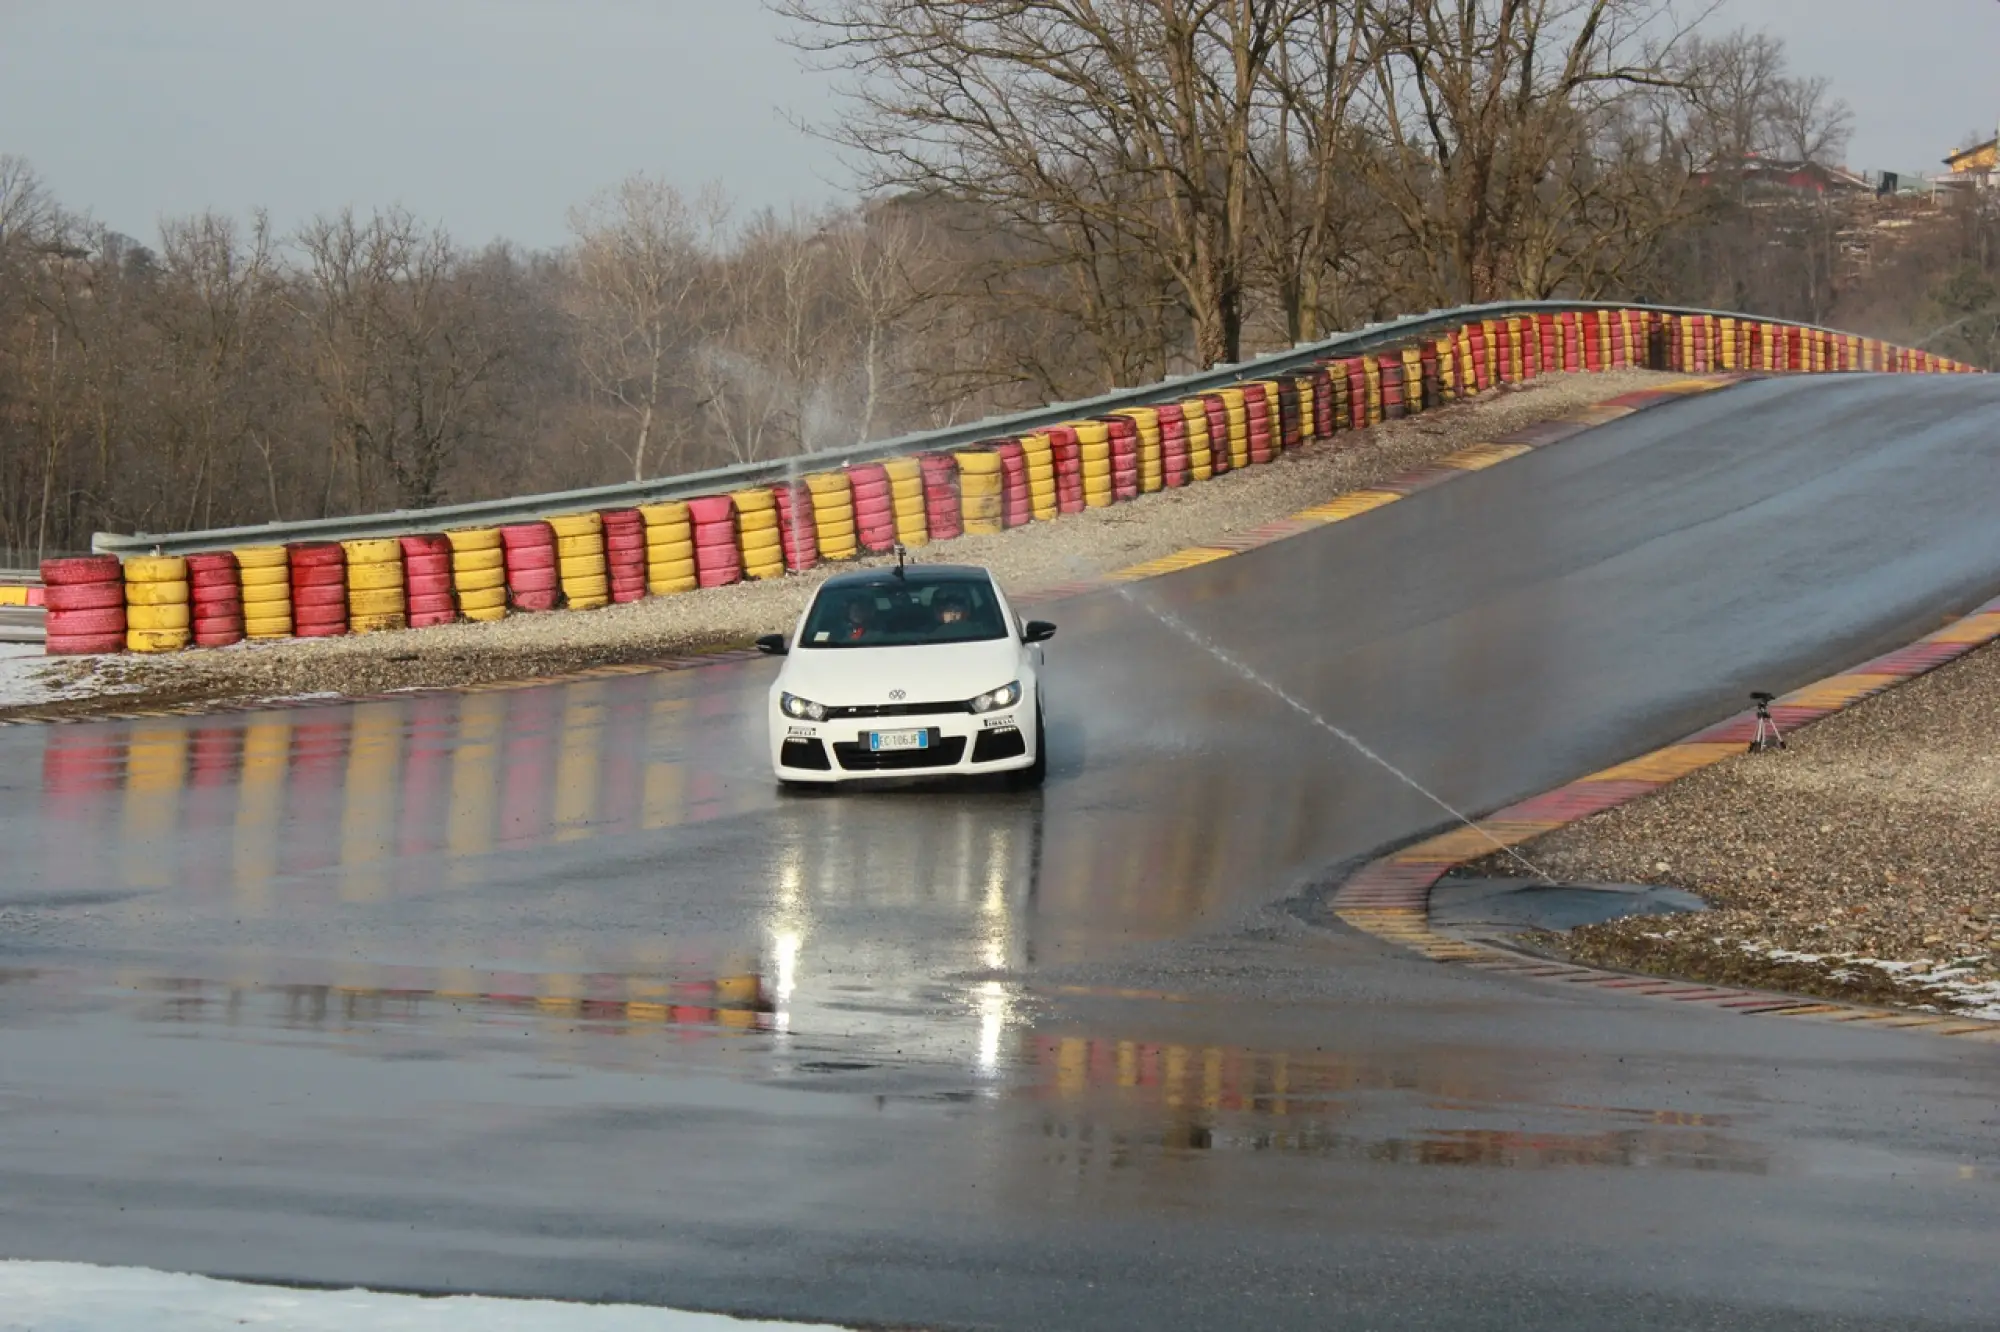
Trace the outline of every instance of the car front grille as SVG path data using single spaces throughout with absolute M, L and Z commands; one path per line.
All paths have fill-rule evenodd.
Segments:
M 876 705 L 828 706 L 826 712 L 826 720 L 895 717 L 948 714 L 967 714 L 971 712 L 969 699 L 951 702 L 895 703 Z
M 865 741 L 833 744 L 834 754 L 842 769 L 849 771 L 899 771 L 953 766 L 959 763 L 965 752 L 966 742 L 963 737 L 941 737 L 933 730 L 928 748 L 912 750 L 870 751 Z

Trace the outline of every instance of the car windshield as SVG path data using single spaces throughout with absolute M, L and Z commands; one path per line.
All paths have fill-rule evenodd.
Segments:
M 991 584 L 983 579 L 892 580 L 826 588 L 817 596 L 798 645 L 807 648 L 874 647 L 954 643 L 1003 639 L 1007 634 L 1004 617 Z

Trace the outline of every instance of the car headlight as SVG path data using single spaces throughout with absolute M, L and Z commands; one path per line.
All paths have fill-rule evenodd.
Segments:
M 781 694 L 781 709 L 789 716 L 799 720 L 823 721 L 827 715 L 826 706 L 786 692 Z
M 1016 681 L 973 698 L 970 705 L 973 713 L 985 713 L 1009 707 L 1019 702 L 1022 692 L 1020 683 Z

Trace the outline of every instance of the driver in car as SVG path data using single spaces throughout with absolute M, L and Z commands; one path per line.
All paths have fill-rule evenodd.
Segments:
M 961 624 L 968 618 L 969 608 L 962 593 L 946 589 L 940 593 L 937 599 L 937 620 L 940 627 Z
M 847 625 L 844 633 L 845 641 L 858 642 L 866 638 L 872 629 L 870 607 L 864 599 L 858 597 L 849 601 L 847 608 Z

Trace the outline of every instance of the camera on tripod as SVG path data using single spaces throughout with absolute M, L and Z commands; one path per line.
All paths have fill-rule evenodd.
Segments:
M 1748 746 L 1748 752 L 1757 753 L 1773 747 L 1782 750 L 1786 749 L 1786 742 L 1769 710 L 1769 706 L 1775 699 L 1775 694 L 1763 691 L 1754 691 L 1749 695 L 1755 706 L 1756 723 L 1752 738 Z

